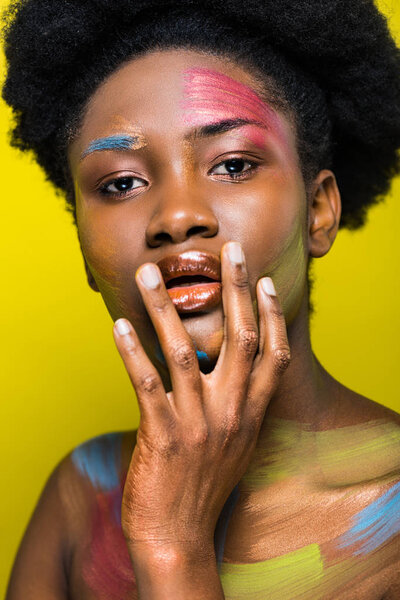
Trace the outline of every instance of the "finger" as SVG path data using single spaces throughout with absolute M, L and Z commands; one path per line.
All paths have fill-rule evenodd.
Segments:
M 174 402 L 178 410 L 194 410 L 196 403 L 199 407 L 201 403 L 201 375 L 195 347 L 189 335 L 185 329 L 165 286 L 160 270 L 156 264 L 147 263 L 139 268 L 135 277 L 148 313 L 155 329 L 166 361 L 169 369 L 171 381 L 174 392 L 173 396 Z
M 222 377 L 229 382 L 230 387 L 234 392 L 237 401 L 244 401 L 248 384 L 248 378 L 251 371 L 255 354 L 258 348 L 258 329 L 252 303 L 245 258 L 239 242 L 229 242 L 222 247 L 221 258 L 222 292 L 223 309 L 225 318 L 225 336 L 215 370 L 217 376 Z
M 114 339 L 136 393 L 142 419 L 154 418 L 156 415 L 161 416 L 165 416 L 169 410 L 169 404 L 162 381 L 156 369 L 148 357 L 135 331 L 130 322 L 126 319 L 118 319 L 114 324 L 113 331 Z
M 255 409 L 263 412 L 268 404 L 270 399 L 277 387 L 283 374 L 290 364 L 291 356 L 285 317 L 272 280 L 267 276 L 258 281 L 256 289 L 260 319 L 260 351 L 254 363 L 250 379 L 248 394 L 251 404 L 255 404 Z

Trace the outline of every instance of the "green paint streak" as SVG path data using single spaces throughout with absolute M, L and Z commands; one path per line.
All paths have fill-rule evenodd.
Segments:
M 377 478 L 398 477 L 400 452 L 400 428 L 397 424 L 381 419 L 325 431 L 312 431 L 310 424 L 275 418 L 270 418 L 261 432 L 250 466 L 240 482 L 245 490 L 259 490 L 275 483 L 291 477 L 310 473 L 312 469 L 323 476 L 325 485 L 329 487 L 337 487 L 370 481 Z
M 317 589 L 323 577 L 323 564 L 318 544 L 312 544 L 299 550 L 262 562 L 243 564 L 222 563 L 220 577 L 226 600 L 275 600 L 304 599 L 308 598 L 315 600 L 322 598 Z
M 350 426 L 334 430 L 318 432 L 316 436 L 316 458 L 328 483 L 332 486 L 349 485 L 384 477 L 398 473 L 399 469 L 400 443 L 400 428 L 393 423 L 376 420 L 354 426 Z
M 256 490 L 295 475 L 302 471 L 306 463 L 309 463 L 312 452 L 315 434 L 301 428 L 297 422 L 275 418 L 270 418 L 262 434 L 267 442 L 257 445 L 251 464 L 240 482 L 248 489 Z

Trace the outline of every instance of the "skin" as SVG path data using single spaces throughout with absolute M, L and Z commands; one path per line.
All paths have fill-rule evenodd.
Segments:
M 392 504 L 397 502 L 400 428 L 398 415 L 344 387 L 327 373 L 312 352 L 308 323 L 307 268 L 309 259 L 326 255 L 337 234 L 342 206 L 333 172 L 323 169 L 306 190 L 299 162 L 293 117 L 276 110 L 255 76 L 230 60 L 188 50 L 152 52 L 129 62 L 110 76 L 92 96 L 79 133 L 70 144 L 69 163 L 75 186 L 79 237 L 90 287 L 101 293 L 112 318 L 129 329 L 122 335 L 114 325 L 114 338 L 137 395 L 142 418 L 138 431 L 100 439 L 74 451 L 53 473 L 24 538 L 12 575 L 7 600 L 41 598 L 72 598 L 218 599 L 294 598 L 389 599 L 398 597 L 398 527 Z M 204 314 L 178 315 L 161 280 L 153 290 L 144 286 L 143 269 L 166 255 L 191 249 L 211 252 L 221 257 L 223 304 Z M 209 137 L 194 135 L 192 129 L 225 118 L 249 118 L 251 113 L 258 122 Z M 220 164 L 231 157 L 259 164 L 246 179 L 232 181 Z M 138 186 L 120 198 L 100 193 L 99 187 L 130 175 Z M 391 527 L 389 533 L 380 532 L 365 546 L 362 535 L 370 522 Z M 217 562 L 213 539 L 216 524 L 223 531 L 222 562 Z M 229 260 L 230 240 L 239 243 L 245 259 L 240 265 Z M 260 278 L 271 277 L 277 294 L 263 293 Z M 225 518 L 220 516 L 234 489 L 238 492 Z M 243 574 L 252 583 L 243 587 Z

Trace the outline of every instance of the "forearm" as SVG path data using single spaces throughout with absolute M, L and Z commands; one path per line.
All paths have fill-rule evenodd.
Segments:
M 218 573 L 215 555 L 213 549 L 201 555 L 185 552 L 180 549 L 167 549 L 161 546 L 158 550 L 142 551 L 135 550 L 131 555 L 137 586 L 139 600 L 184 600 L 224 600 L 224 595 Z

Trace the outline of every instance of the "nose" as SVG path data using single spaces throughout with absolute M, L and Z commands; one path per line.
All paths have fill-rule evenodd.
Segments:
M 169 186 L 167 190 L 160 191 L 160 199 L 146 230 L 146 240 L 149 246 L 158 248 L 163 242 L 182 243 L 192 236 L 211 237 L 216 235 L 219 228 L 217 219 L 208 203 L 196 193 L 191 186 L 184 185 L 178 188 Z

